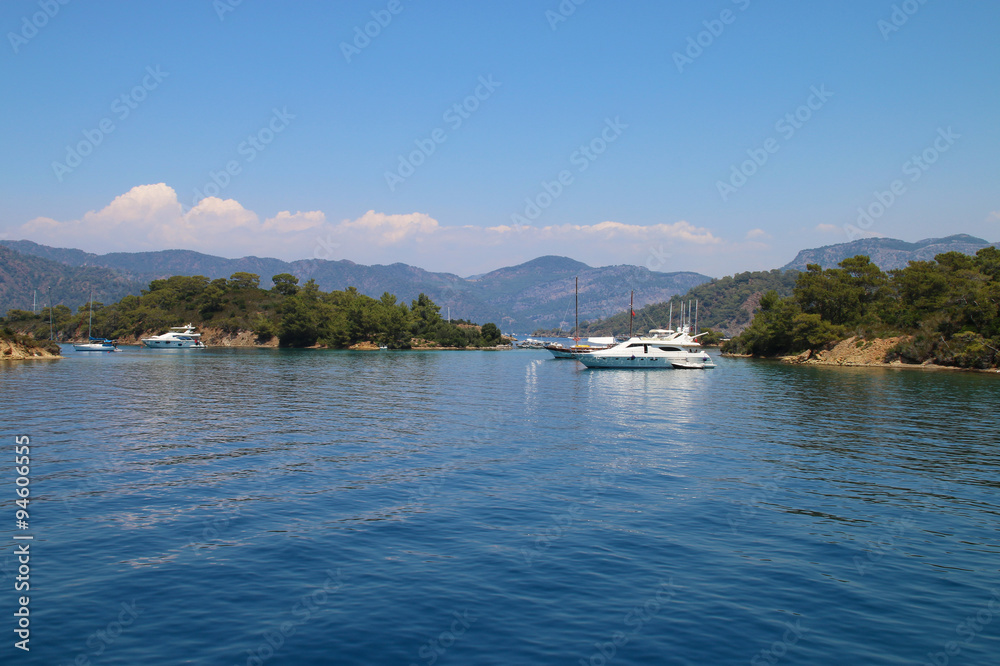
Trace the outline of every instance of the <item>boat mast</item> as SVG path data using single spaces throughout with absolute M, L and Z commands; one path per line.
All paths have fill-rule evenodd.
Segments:
M 698 315 L 698 299 L 696 299 L 695 302 L 695 329 L 694 331 L 696 335 L 699 333 L 697 325 Z
M 672 316 L 673 304 L 671 299 L 670 304 L 669 312 L 668 325 L 668 330 L 673 330 L 672 327 Z
M 579 323 L 578 300 L 578 275 L 575 279 L 575 336 L 574 340 L 577 344 L 580 338 L 579 335 Z
M 92 338 L 92 311 L 93 291 L 91 290 L 89 305 L 90 314 L 88 330 L 88 338 Z
M 629 310 L 630 318 L 630 326 L 629 337 L 631 340 L 633 328 L 633 319 L 634 315 L 633 304 L 634 291 L 630 291 L 630 306 Z

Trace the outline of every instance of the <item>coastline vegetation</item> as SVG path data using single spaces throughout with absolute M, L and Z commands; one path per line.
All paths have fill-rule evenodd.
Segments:
M 408 305 L 387 292 L 378 300 L 362 294 L 354 286 L 342 291 L 322 292 L 312 279 L 301 285 L 296 277 L 287 273 L 274 275 L 271 289 L 261 289 L 259 275 L 239 271 L 227 279 L 210 280 L 203 276 L 178 276 L 152 281 L 140 296 L 130 295 L 113 304 L 93 303 L 93 336 L 119 339 L 164 332 L 170 327 L 190 322 L 199 327 L 216 327 L 231 335 L 251 330 L 259 343 L 267 343 L 276 337 L 281 347 L 306 347 L 318 345 L 342 349 L 361 342 L 370 342 L 394 349 L 406 349 L 416 345 L 448 347 L 489 347 L 501 344 L 501 333 L 495 324 L 487 323 L 480 327 L 461 320 L 445 321 L 440 314 L 440 307 L 422 293 Z M 36 340 L 48 339 L 51 321 L 56 340 L 67 340 L 88 335 L 89 304 L 84 304 L 76 314 L 63 304 L 43 309 L 37 314 L 21 310 L 10 310 L 0 323 L 13 334 L 15 330 L 33 335 Z
M 9 327 L 10 326 L 5 324 L 0 327 L 0 341 L 6 342 L 23 348 L 28 351 L 36 350 L 40 349 L 55 355 L 60 355 L 60 350 L 58 344 L 47 339 L 39 340 L 32 336 L 18 333 Z
M 843 260 L 836 268 L 824 269 L 812 263 L 798 276 L 792 295 L 783 297 L 773 290 L 766 293 L 750 326 L 722 347 L 724 352 L 772 357 L 819 349 L 854 335 L 866 339 L 906 336 L 889 351 L 886 361 L 899 360 L 905 363 L 933 362 L 941 365 L 983 369 L 995 367 L 1000 359 L 1000 249 L 987 246 L 971 256 L 957 252 L 940 253 L 931 261 L 913 261 L 905 268 L 884 273 L 863 254 Z

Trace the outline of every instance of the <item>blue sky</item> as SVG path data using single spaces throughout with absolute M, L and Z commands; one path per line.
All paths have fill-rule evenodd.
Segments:
M 637 264 L 664 271 L 692 270 L 716 276 L 783 265 L 799 250 L 872 234 L 910 240 L 966 233 L 1000 241 L 1000 67 L 1000 3 L 854 0 L 820 3 L 715 0 L 708 2 L 521 1 L 460 3 L 417 0 L 282 3 L 259 0 L 200 0 L 108 2 L 6 0 L 0 7 L 4 130 L 0 136 L 0 235 L 98 252 L 182 248 L 229 256 L 349 259 L 361 263 L 407 262 L 431 270 L 473 274 L 547 254 L 567 255 L 594 265 Z

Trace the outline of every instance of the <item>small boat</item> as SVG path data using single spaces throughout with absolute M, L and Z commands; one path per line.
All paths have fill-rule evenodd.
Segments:
M 692 369 L 711 369 L 716 367 L 710 356 L 703 349 L 694 336 L 689 335 L 689 328 L 685 326 L 679 331 L 664 329 L 653 329 L 645 336 L 638 336 L 607 349 L 576 355 L 575 358 L 588 368 Z
M 116 340 L 101 338 L 96 338 L 92 336 L 92 311 L 93 293 L 91 293 L 89 306 L 90 314 L 88 329 L 88 343 L 74 343 L 73 346 L 76 351 L 85 352 L 119 352 Z
M 204 349 L 206 346 L 200 341 L 201 333 L 194 333 L 195 327 L 190 323 L 184 326 L 172 327 L 167 333 L 160 335 L 141 339 L 143 345 L 152 348 L 161 348 Z
M 102 352 L 120 352 L 116 340 L 89 337 L 90 343 L 74 343 L 73 346 L 76 351 L 87 352 L 93 351 Z
M 531 338 L 527 338 L 526 340 L 517 344 L 517 349 L 543 349 L 546 347 L 546 343 L 542 341 Z

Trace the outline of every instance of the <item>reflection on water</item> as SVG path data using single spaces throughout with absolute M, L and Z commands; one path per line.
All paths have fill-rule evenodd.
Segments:
M 808 629 L 782 663 L 911 663 L 941 649 L 969 609 L 988 602 L 998 554 L 996 495 L 1000 478 L 996 377 L 977 374 L 810 367 L 720 358 L 712 372 L 587 370 L 576 362 L 551 360 L 547 352 L 458 353 L 434 352 L 375 353 L 221 349 L 182 353 L 130 349 L 121 354 L 73 355 L 47 365 L 0 364 L 0 388 L 9 430 L 33 437 L 33 518 L 44 541 L 46 585 L 38 592 L 39 650 L 23 663 L 70 663 L 122 600 L 141 599 L 148 612 L 101 657 L 108 663 L 181 663 L 198 653 L 209 663 L 245 663 L 265 632 L 331 569 L 344 569 L 345 593 L 318 610 L 276 651 L 274 663 L 381 663 L 411 663 L 457 611 L 469 610 L 481 619 L 443 658 L 458 663 L 575 663 L 621 628 L 630 608 L 653 595 L 662 580 L 674 579 L 678 594 L 615 655 L 616 664 L 749 662 L 794 616 Z M 986 633 L 961 648 L 968 663 L 994 663 L 998 652 Z

